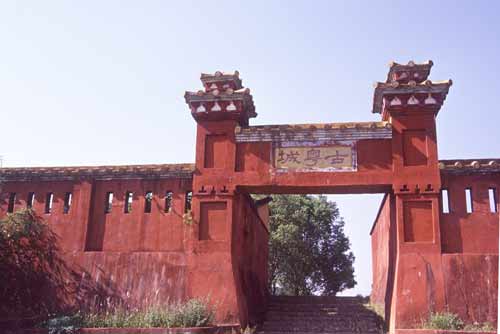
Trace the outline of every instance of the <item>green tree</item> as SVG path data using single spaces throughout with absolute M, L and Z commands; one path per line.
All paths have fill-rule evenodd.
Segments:
M 356 285 L 353 266 L 354 256 L 350 250 L 349 240 L 344 233 L 344 222 L 335 203 L 328 201 L 325 196 L 294 195 L 275 195 L 270 205 L 270 242 L 269 265 L 269 284 L 272 294 L 299 295 L 309 295 L 313 294 L 332 295 Z

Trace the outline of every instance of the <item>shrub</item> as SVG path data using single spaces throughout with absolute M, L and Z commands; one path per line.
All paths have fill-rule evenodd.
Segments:
M 385 305 L 383 304 L 373 303 L 369 302 L 364 304 L 365 307 L 376 314 L 379 318 L 384 319 L 385 319 Z
M 212 311 L 205 301 L 198 299 L 192 299 L 187 302 L 183 304 L 179 304 L 171 309 L 170 312 L 172 315 L 170 327 L 200 327 L 205 326 L 209 324 L 213 321 L 214 315 Z
M 475 323 L 466 325 L 463 329 L 466 331 L 495 331 L 496 328 L 490 323 L 488 322 L 484 322 L 486 323 Z
M 45 322 L 43 327 L 46 327 L 48 330 L 48 334 L 73 334 L 77 333 L 81 327 L 82 323 L 81 315 L 77 314 L 72 316 L 63 316 L 50 319 Z
M 366 308 L 375 316 L 378 328 L 379 328 L 381 333 L 386 333 L 387 331 L 385 319 L 385 308 L 384 304 L 373 303 L 369 301 L 371 300 L 367 297 L 362 299 L 365 301 L 364 306 Z
M 439 312 L 431 314 L 428 321 L 424 323 L 423 327 L 426 329 L 454 330 L 460 330 L 464 328 L 464 324 L 462 320 L 456 314 L 448 312 L 444 312 L 440 313 Z
M 130 327 L 142 328 L 157 327 L 202 327 L 210 325 L 213 321 L 214 317 L 214 312 L 206 300 L 198 299 L 191 299 L 184 303 L 178 303 L 146 310 L 129 310 L 122 308 L 117 308 L 100 313 L 88 313 L 83 316 L 83 327 L 95 328 L 100 327 L 113 327 L 117 328 Z
M 66 269 L 64 262 L 59 255 L 56 235 L 35 211 L 24 209 L 11 214 L 0 220 L 0 283 L 0 314 L 6 317 L 20 317 L 43 316 L 61 311 L 59 301 L 64 284 Z
M 247 326 L 248 327 L 238 329 L 238 330 L 231 329 L 231 334 L 255 334 L 257 331 L 257 327 L 253 327 Z

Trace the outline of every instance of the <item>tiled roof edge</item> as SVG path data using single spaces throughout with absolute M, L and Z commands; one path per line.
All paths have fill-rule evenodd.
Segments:
M 56 180 L 73 180 L 81 178 L 108 179 L 139 179 L 143 178 L 147 179 L 168 178 L 191 178 L 194 171 L 194 164 L 149 164 L 145 165 L 121 165 L 99 166 L 80 166 L 58 167 L 9 167 L 0 169 L 0 179 L 4 181 Z
M 392 138 L 392 125 L 387 122 L 360 122 L 358 123 L 337 123 L 315 124 L 277 125 L 254 126 L 248 127 L 236 127 L 235 133 L 236 142 L 272 142 L 295 141 L 348 141 L 366 139 L 388 139 Z
M 459 173 L 495 173 L 500 172 L 500 159 L 487 159 L 484 158 L 480 159 L 448 159 L 439 161 L 439 168 L 442 172 Z

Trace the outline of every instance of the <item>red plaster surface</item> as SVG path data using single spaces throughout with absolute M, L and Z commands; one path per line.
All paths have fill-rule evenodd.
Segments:
M 259 143 L 238 143 L 236 148 L 237 152 L 236 168 L 236 172 L 255 172 L 264 174 L 267 173 L 270 167 L 272 150 L 271 152 L 271 143 L 265 142 Z
M 75 294 L 76 298 L 71 300 L 79 304 L 88 306 L 97 305 L 105 306 L 124 305 L 140 308 L 146 308 L 150 306 L 185 300 L 187 289 L 187 262 L 186 255 L 181 252 L 72 252 L 64 254 L 68 264 L 79 273 Z
M 426 130 L 415 130 L 404 130 L 403 133 L 403 148 L 404 156 L 403 158 L 405 166 L 417 166 L 426 165 L 427 163 L 428 150 Z
M 375 221 L 371 232 L 372 250 L 372 291 L 370 297 L 372 303 L 383 306 L 385 310 L 385 314 L 391 314 L 391 303 L 394 284 L 394 279 L 396 254 L 396 225 L 394 212 L 395 198 L 388 193 L 384 198 Z
M 87 181 L 75 182 L 62 181 L 60 182 L 10 182 L 3 185 L 3 204 L 0 198 L 0 216 L 3 216 L 7 210 L 7 204 L 6 199 L 9 192 L 16 192 L 16 201 L 14 210 L 25 208 L 27 197 L 29 192 L 35 192 L 35 201 L 33 207 L 50 225 L 55 232 L 62 237 L 60 241 L 60 245 L 62 249 L 70 251 L 82 251 L 84 248 L 87 222 L 90 204 L 91 191 L 92 185 Z M 63 208 L 64 194 L 67 192 L 73 192 L 73 198 L 72 208 L 68 214 L 63 214 Z M 52 214 L 44 214 L 45 204 L 45 197 L 47 192 L 52 192 L 54 195 Z
M 240 299 L 239 307 L 244 310 L 248 317 L 249 322 L 253 324 L 260 323 L 264 318 L 268 296 L 267 286 L 268 252 L 268 222 L 263 220 L 259 213 L 259 208 L 255 206 L 250 198 L 244 194 L 239 194 L 235 219 L 236 224 L 233 230 L 233 266 L 237 284 L 237 292 L 244 297 Z M 267 204 L 263 204 L 260 208 L 267 208 Z
M 404 242 L 430 242 L 434 241 L 432 211 L 432 201 L 406 201 L 403 208 L 404 212 Z
M 422 321 L 428 318 L 430 313 L 444 310 L 446 305 L 445 296 L 444 280 L 440 254 L 436 254 L 432 252 L 425 253 L 411 252 L 399 254 L 396 269 L 396 275 L 394 292 L 391 310 L 391 325 L 396 328 L 413 328 L 421 325 Z
M 486 254 L 445 254 L 442 257 L 446 291 L 446 296 L 450 311 L 459 314 L 462 318 L 473 322 L 477 322 L 481 323 L 485 322 L 496 323 L 497 319 L 498 292 L 498 254 L 484 255 Z
M 184 212 L 184 200 L 186 192 L 192 189 L 190 182 L 175 180 L 129 180 L 125 181 L 112 180 L 108 181 L 96 181 L 93 188 L 94 194 L 88 229 L 86 250 L 121 251 L 183 251 L 183 232 L 184 226 L 181 218 Z M 148 190 L 153 192 L 152 208 L 151 213 L 144 213 L 145 194 Z M 105 213 L 106 192 L 114 192 L 113 207 L 111 213 Z M 165 195 L 168 190 L 173 192 L 173 205 L 170 212 L 165 213 Z M 125 194 L 129 191 L 133 193 L 132 209 L 129 213 L 124 213 L 125 201 Z
M 208 203 L 201 203 L 200 212 L 200 229 L 199 240 L 215 240 L 224 241 L 226 238 L 226 214 L 227 207 L 226 206 L 226 202 L 212 202 Z
M 443 189 L 448 189 L 449 195 L 450 213 L 440 215 L 443 253 L 447 253 L 498 254 L 499 217 L 498 212 L 492 214 L 490 211 L 488 195 L 488 188 L 496 188 L 497 194 L 500 189 L 500 175 L 454 175 L 442 173 Z M 466 213 L 466 205 L 465 188 L 472 188 L 473 213 Z

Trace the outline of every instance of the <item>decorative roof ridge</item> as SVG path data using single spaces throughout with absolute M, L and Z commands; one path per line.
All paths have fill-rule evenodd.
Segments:
M 131 169 L 129 168 L 137 169 L 160 168 L 168 168 L 185 169 L 189 169 L 194 171 L 195 167 L 195 163 L 172 163 L 168 164 L 144 164 L 122 165 L 99 165 L 91 166 L 93 165 L 81 166 L 34 166 L 8 167 L 4 167 L 0 168 L 0 173 L 4 172 L 19 171 L 47 171 L 51 170 L 55 171 L 64 170 L 73 170 L 77 169 L 86 170 L 113 169 Z
M 411 60 L 406 64 L 400 64 L 393 61 L 389 63 L 389 70 L 386 81 L 388 83 L 397 81 L 398 82 L 407 82 L 413 80 L 419 82 L 423 81 L 427 79 L 430 73 L 433 63 L 430 59 L 425 63 L 416 63 Z
M 392 127 L 390 123 L 386 121 L 375 121 L 371 122 L 348 122 L 326 123 L 293 124 L 283 124 L 261 125 L 256 125 L 238 128 L 237 131 L 249 131 L 263 129 L 261 130 L 270 129 L 284 130 L 303 129 L 307 130 L 322 129 L 345 129 L 349 128 L 353 129 L 358 128 L 366 128 L 370 129 L 377 128 L 390 128 Z
M 191 179 L 195 169 L 193 164 L 149 164 L 145 165 L 93 166 L 57 167 L 10 167 L 0 169 L 0 179 L 7 181 L 19 181 L 28 182 L 33 180 L 52 181 L 74 181 L 83 178 L 93 178 L 99 180 L 122 179 L 169 179 L 173 178 L 186 179 Z
M 236 70 L 232 73 L 224 72 L 220 71 L 216 71 L 214 74 L 208 73 L 201 73 L 200 79 L 219 78 L 226 76 L 224 77 L 232 77 L 239 78 L 239 71 Z
M 415 63 L 415 62 L 411 60 L 406 64 L 401 64 L 394 61 L 390 61 L 389 63 L 389 67 L 392 68 L 396 66 L 410 67 L 417 66 L 425 66 L 423 65 L 432 66 L 434 64 L 432 60 L 427 60 L 426 62 L 422 63 Z
M 451 86 L 453 83 L 452 79 L 444 80 L 433 81 L 429 79 L 425 80 L 425 81 L 418 83 L 414 81 L 413 82 L 411 81 L 407 83 L 400 83 L 396 81 L 392 82 L 375 82 L 374 87 L 375 88 L 393 88 L 397 89 L 398 88 L 415 87 L 430 86 L 428 87 L 436 86 L 447 85 Z
M 188 105 L 192 116 L 197 122 L 206 121 L 236 120 L 241 126 L 247 126 L 250 118 L 256 117 L 255 107 L 252 96 L 249 88 L 244 88 L 238 71 L 231 74 L 218 71 L 213 74 L 201 73 L 201 79 L 204 89 L 194 92 L 190 91 L 186 91 L 184 95 L 185 101 Z
M 500 163 L 500 158 L 459 158 L 455 159 L 440 159 L 439 162 L 447 163 L 451 162 L 462 161 L 471 161 L 469 162 L 476 161 L 482 162 L 487 161 L 499 161 Z
M 485 172 L 489 172 L 493 171 L 496 172 L 500 172 L 500 158 L 492 158 L 494 159 L 486 158 L 479 159 L 451 159 L 439 160 L 438 166 L 440 170 L 460 172 L 462 171 L 466 172 L 472 171 Z
M 234 89 L 238 89 L 242 88 L 242 81 L 239 76 L 239 72 L 237 70 L 232 73 L 224 73 L 220 71 L 216 71 L 214 74 L 202 73 L 200 78 L 207 91 L 215 89 L 219 89 L 224 88 L 222 86 L 230 86 Z M 221 86 L 220 84 L 222 84 L 225 83 L 225 84 Z
M 205 97 L 203 96 L 210 97 L 233 96 L 231 95 L 242 96 L 247 95 L 251 96 L 249 88 L 243 88 L 235 90 L 228 88 L 227 90 L 223 91 L 216 90 L 208 91 L 199 90 L 195 92 L 193 91 L 185 91 L 185 95 L 184 96 L 185 98 L 194 96 Z
M 375 88 L 373 98 L 373 106 L 372 113 L 382 113 L 383 105 L 383 100 L 385 95 L 406 94 L 441 94 L 441 97 L 437 96 L 433 97 L 434 100 L 432 104 L 440 107 L 453 83 L 451 79 L 448 80 L 431 82 L 431 80 L 426 80 L 420 83 L 413 81 L 406 83 L 400 83 L 396 81 L 388 83 L 386 82 L 376 82 L 374 86 Z

